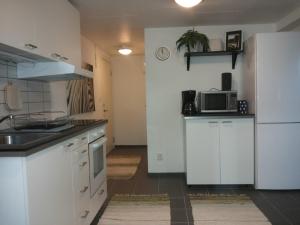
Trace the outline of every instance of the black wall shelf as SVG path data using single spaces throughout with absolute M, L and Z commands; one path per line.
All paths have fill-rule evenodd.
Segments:
M 192 52 L 188 53 L 188 52 L 184 55 L 187 59 L 187 71 L 191 70 L 190 69 L 190 63 L 191 57 L 208 56 L 214 56 L 231 55 L 232 57 L 232 69 L 236 69 L 235 68 L 237 57 L 238 55 L 243 52 L 242 50 L 240 51 L 221 51 L 203 52 Z

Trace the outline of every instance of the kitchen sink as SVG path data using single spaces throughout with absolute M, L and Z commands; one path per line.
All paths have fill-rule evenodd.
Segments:
M 51 134 L 47 133 L 42 134 L 34 133 L 23 133 L 21 134 L 0 134 L 0 145 L 19 145 L 26 144 L 40 140 L 48 137 L 54 135 L 53 133 Z

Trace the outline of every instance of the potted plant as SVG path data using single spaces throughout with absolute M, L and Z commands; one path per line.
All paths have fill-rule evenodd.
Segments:
M 182 47 L 186 47 L 187 52 L 190 53 L 191 51 L 191 49 L 196 49 L 200 44 L 202 47 L 203 52 L 207 52 L 209 49 L 209 40 L 205 34 L 200 33 L 193 28 L 193 30 L 189 30 L 185 33 L 176 41 L 177 49 L 179 52 Z

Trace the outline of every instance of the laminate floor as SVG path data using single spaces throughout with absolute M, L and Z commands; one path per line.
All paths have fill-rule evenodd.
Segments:
M 129 180 L 108 180 L 108 200 L 115 194 L 168 194 L 171 200 L 171 225 L 194 225 L 191 206 L 188 196 L 189 193 L 204 193 L 245 194 L 249 195 L 256 205 L 274 225 L 300 225 L 300 191 L 257 191 L 249 186 L 238 187 L 234 186 L 196 186 L 188 187 L 185 183 L 185 178 L 184 174 L 148 174 L 147 169 L 147 152 L 146 148 L 120 148 L 112 151 L 110 154 L 137 154 L 142 156 L 142 161 L 135 176 Z M 104 210 L 107 204 L 107 202 L 99 212 L 97 216 L 91 225 L 96 225 Z

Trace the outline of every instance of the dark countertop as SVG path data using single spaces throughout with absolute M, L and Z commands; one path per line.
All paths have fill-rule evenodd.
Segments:
M 99 126 L 106 124 L 108 120 L 75 120 L 71 122 L 74 126 L 66 130 L 59 132 L 55 133 L 51 133 L 51 135 L 46 135 L 45 137 L 37 138 L 36 140 L 29 142 L 25 144 L 11 144 L 13 145 L 0 144 L 0 157 L 25 157 L 33 154 L 47 148 L 81 134 Z M 28 133 L 24 132 L 12 130 L 4 130 L 0 132 L 0 133 L 5 135 L 6 134 L 17 134 Z M 47 131 L 44 132 L 47 133 Z
M 230 117 L 235 118 L 255 118 L 255 114 L 241 114 L 237 112 L 235 113 L 198 113 L 191 115 L 183 115 L 185 119 L 189 119 L 206 118 L 210 118 L 214 117 L 218 118 L 218 117 L 222 118 L 226 118 Z

